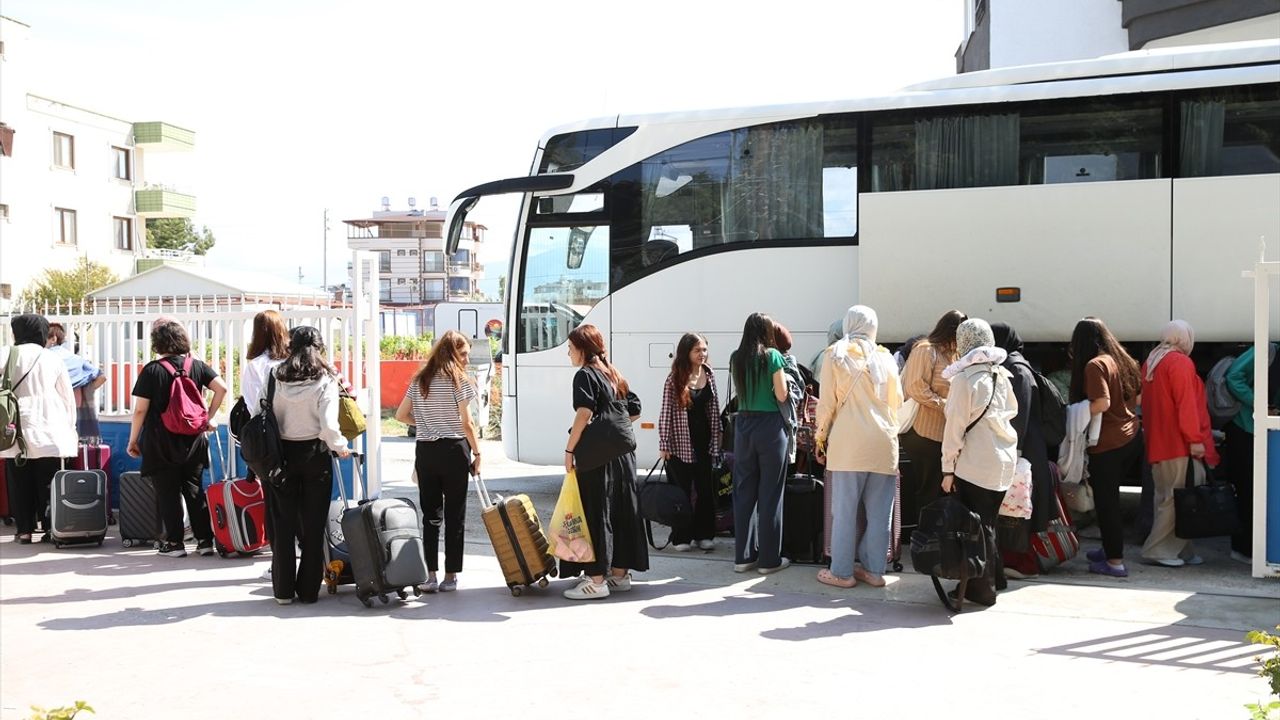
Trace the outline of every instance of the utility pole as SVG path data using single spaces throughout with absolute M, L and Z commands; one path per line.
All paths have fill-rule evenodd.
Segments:
M 327 238 L 329 229 L 328 214 L 327 207 L 324 211 L 324 234 L 323 257 L 322 261 L 323 269 L 322 273 L 323 281 L 323 288 L 325 293 L 328 294 L 327 271 Z

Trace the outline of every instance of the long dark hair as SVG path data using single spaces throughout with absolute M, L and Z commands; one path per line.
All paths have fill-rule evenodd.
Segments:
M 271 360 L 277 360 L 284 359 L 288 354 L 288 330 L 280 313 L 275 310 L 265 310 L 254 316 L 252 338 L 247 350 L 247 357 L 252 360 L 265 352 Z
M 731 373 L 734 381 L 739 389 L 739 394 L 750 394 L 758 381 L 770 382 L 767 376 L 767 350 L 776 347 L 774 323 L 768 315 L 761 313 L 753 313 L 747 317 L 738 349 L 734 353 L 731 359 Z
M 464 379 L 466 363 L 462 360 L 461 351 L 464 347 L 469 347 L 469 341 L 459 332 L 448 329 L 436 342 L 426 362 L 416 376 L 414 380 L 418 385 L 420 395 L 424 398 L 428 396 L 431 382 L 439 374 L 443 374 L 450 379 L 456 391 Z
M 672 365 L 671 374 L 678 406 L 682 408 L 689 408 L 692 403 L 688 382 L 694 368 L 689 356 L 695 346 L 700 342 L 706 342 L 706 337 L 696 333 L 685 333 L 678 343 Z
M 583 324 L 571 331 L 568 337 L 569 342 L 583 355 L 584 367 L 592 367 L 602 372 L 613 386 L 617 398 L 625 399 L 629 391 L 629 386 L 626 380 L 618 369 L 608 361 L 603 336 L 595 325 Z
M 1075 402 L 1087 399 L 1084 374 L 1088 362 L 1100 355 L 1109 355 L 1116 361 L 1125 402 L 1136 398 L 1141 389 L 1141 373 L 1137 363 L 1117 340 L 1100 318 L 1087 317 L 1076 323 L 1069 346 L 1069 352 L 1071 372 L 1070 401 Z
M 959 325 L 969 318 L 962 312 L 954 309 L 948 311 L 941 316 L 933 329 L 927 337 L 928 342 L 934 347 L 954 353 L 956 344 L 956 333 Z
M 326 350 L 321 333 L 317 328 L 309 326 L 302 326 L 291 329 L 288 350 L 288 357 L 275 371 L 278 380 L 286 382 L 303 382 L 316 380 L 326 375 L 336 376 L 336 372 L 326 358 Z

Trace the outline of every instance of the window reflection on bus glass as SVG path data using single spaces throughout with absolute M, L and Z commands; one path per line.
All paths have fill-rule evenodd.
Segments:
M 535 228 L 529 230 L 522 281 L 520 324 L 517 330 L 517 351 L 526 352 L 550 349 L 567 341 L 568 333 L 582 323 L 585 316 L 608 292 L 609 227 L 601 226 Z

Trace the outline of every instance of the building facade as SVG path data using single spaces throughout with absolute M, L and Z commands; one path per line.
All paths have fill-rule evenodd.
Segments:
M 195 197 L 148 181 L 145 171 L 146 157 L 153 152 L 192 149 L 195 133 L 165 122 L 133 122 L 37 94 L 31 86 L 29 69 L 30 27 L 0 15 L 0 144 L 0 312 L 8 310 L 24 291 L 48 269 L 71 269 L 81 257 L 106 266 L 122 279 L 136 273 L 139 261 L 145 258 L 145 219 L 189 216 L 195 212 Z
M 1077 60 L 1130 51 L 1175 46 L 1280 38 L 1280 0 L 1034 0 L 965 0 L 965 38 L 956 53 L 957 73 L 1011 66 Z
M 439 302 L 472 300 L 478 297 L 478 281 L 483 278 L 483 266 L 478 262 L 477 251 L 484 240 L 485 226 L 467 221 L 457 251 L 451 256 L 445 257 L 445 231 L 446 213 L 438 208 L 433 197 L 430 209 L 425 211 L 414 209 L 415 201 L 410 199 L 411 210 L 394 212 L 384 197 L 383 209 L 366 218 L 346 220 L 349 249 L 377 252 L 380 257 L 378 283 L 380 300 L 383 305 L 410 308 L 428 308 Z

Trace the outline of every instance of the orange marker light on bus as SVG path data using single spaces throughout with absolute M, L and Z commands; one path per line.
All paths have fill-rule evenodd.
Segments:
M 1002 287 L 996 289 L 996 302 L 1001 303 L 1019 302 L 1021 298 L 1021 291 L 1019 287 Z
M 641 422 L 640 425 L 641 429 L 650 430 L 655 429 L 655 423 L 651 422 Z

